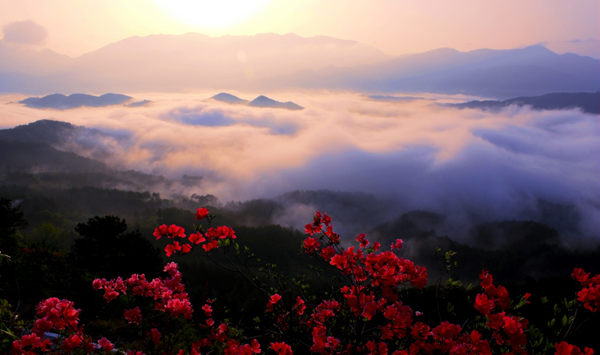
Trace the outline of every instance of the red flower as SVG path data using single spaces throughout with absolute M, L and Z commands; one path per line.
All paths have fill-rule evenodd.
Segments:
M 492 310 L 494 307 L 494 302 L 488 298 L 489 297 L 485 294 L 478 294 L 476 297 L 474 308 L 475 308 L 484 315 L 489 315 Z
M 273 310 L 273 306 L 281 300 L 281 296 L 279 294 L 275 294 L 271 296 L 269 301 L 267 303 L 267 311 L 271 311 Z
M 82 342 L 82 341 L 81 337 L 77 334 L 71 334 L 71 335 L 64 339 L 61 345 L 61 348 L 64 352 L 69 353 L 78 348 Z
M 178 242 L 173 242 L 173 243 L 166 246 L 165 248 L 166 256 L 169 257 L 177 251 L 182 250 L 182 248 L 179 244 Z
M 491 274 L 487 271 L 484 269 L 483 268 L 482 272 L 479 277 L 482 280 L 480 284 L 484 289 L 486 288 L 493 283 L 493 278 Z
M 253 339 L 252 344 L 251 346 L 254 353 L 261 353 L 260 346 L 260 345 L 256 339 Z
M 218 248 L 219 245 L 217 240 L 211 240 L 211 241 L 201 246 L 207 252 L 213 249 Z
M 369 241 L 365 238 L 366 236 L 363 232 L 356 237 L 356 241 L 360 243 L 360 247 L 363 248 L 364 248 L 369 245 Z
M 381 244 L 379 242 L 375 241 L 373 244 L 373 249 L 374 251 L 378 251 L 380 247 Z
M 167 226 L 164 224 L 156 228 L 153 234 L 156 238 L 156 240 L 158 240 L 163 236 L 168 234 L 168 226 Z
M 113 345 L 109 340 L 104 337 L 98 341 L 98 345 L 103 348 L 106 352 L 107 354 L 111 352 L 111 349 L 112 351 L 114 347 Z
M 379 308 L 377 302 L 371 301 L 366 304 L 361 315 L 369 320 L 375 315 Z
M 332 257 L 336 254 L 336 251 L 334 247 L 333 246 L 329 246 L 321 250 L 321 257 L 326 261 L 330 261 Z
M 305 233 L 310 234 L 312 236 L 315 232 L 315 230 L 312 224 L 309 224 L 305 225 Z
M 33 334 L 25 335 L 19 340 L 13 341 L 12 346 L 12 354 L 32 354 L 36 352 L 30 351 L 24 351 L 23 348 L 30 347 L 31 350 L 37 348 L 43 351 L 40 352 L 46 352 L 47 348 L 52 344 L 49 339 L 42 340 L 38 335 L 31 333 Z
M 141 311 L 139 307 L 137 307 L 132 309 L 124 311 L 124 317 L 130 324 L 133 323 L 140 325 L 139 324 L 142 318 Z
M 591 310 L 589 311 L 595 312 L 600 309 L 600 274 L 590 278 L 590 274 L 579 268 L 575 268 L 572 277 L 582 284 L 583 289 L 578 292 L 578 300 L 583 303 L 585 308 Z
M 291 355 L 293 354 L 292 350 L 290 346 L 283 342 L 277 342 L 275 343 L 270 343 L 272 349 L 279 355 Z
M 185 237 L 185 232 L 184 228 L 178 226 L 173 224 L 174 225 L 172 225 L 168 227 L 168 231 L 170 235 L 169 238 L 174 238 L 178 237 L 183 238 Z
M 198 208 L 195 215 L 196 219 L 197 220 L 201 220 L 205 218 L 209 215 L 209 210 L 203 207 L 199 208 Z
M 401 239 L 396 239 L 396 241 L 395 242 L 391 244 L 391 249 L 402 249 L 403 245 L 403 240 Z
M 305 302 L 298 296 L 295 304 L 293 308 L 294 309 L 295 309 L 298 315 L 302 315 L 304 312 L 306 308 Z
M 331 219 L 325 212 L 324 215 L 322 219 L 322 223 L 323 223 L 328 227 L 331 222 Z
M 235 233 L 233 229 L 225 226 L 221 226 L 217 228 L 216 229 L 216 233 L 220 239 L 224 239 L 228 237 L 231 237 L 232 239 L 236 239 Z
M 195 245 L 205 241 L 207 240 L 202 236 L 203 235 L 199 232 L 192 234 L 188 238 L 191 243 L 195 244 Z
M 78 323 L 80 310 L 73 308 L 73 302 L 65 299 L 61 300 L 57 298 L 50 298 L 40 302 L 37 307 L 37 315 L 41 317 L 44 322 L 37 320 L 34 326 L 34 333 L 37 326 L 42 327 L 47 326 L 46 322 L 51 323 L 55 329 L 60 330 L 67 328 L 65 327 L 75 328 Z
M 320 243 L 319 243 L 318 239 L 309 237 L 305 239 L 304 244 L 304 248 L 306 253 L 312 253 L 320 247 Z
M 160 341 L 161 333 L 157 330 L 159 329 L 154 328 L 152 329 L 151 330 L 151 335 L 152 341 L 156 344 L 160 343 Z
M 202 307 L 202 310 L 206 313 L 204 314 L 208 317 L 210 317 L 212 313 L 212 307 L 210 305 L 206 304 Z
M 555 344 L 555 348 L 556 350 L 555 355 L 590 355 L 594 354 L 594 350 L 586 347 L 583 353 L 578 347 L 569 344 L 564 341 L 560 342 L 562 343 L 557 343 Z

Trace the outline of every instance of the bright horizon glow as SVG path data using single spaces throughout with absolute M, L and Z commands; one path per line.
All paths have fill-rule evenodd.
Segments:
M 207 28 L 219 28 L 233 25 L 242 22 L 263 9 L 271 0 L 224 0 L 214 1 L 182 0 L 155 0 L 156 4 L 168 14 L 176 19 L 189 25 Z
M 440 0 L 425 1 L 391 0 L 370 1 L 366 0 L 304 0 L 300 1 L 280 0 L 227 0 L 211 3 L 206 0 L 105 0 L 101 1 L 85 0 L 21 0 L 17 1 L 0 1 L 0 39 L 3 26 L 20 21 L 30 20 L 46 29 L 48 36 L 43 43 L 46 48 L 75 58 L 131 36 L 143 37 L 155 34 L 174 35 L 197 32 L 213 37 L 228 35 L 250 36 L 263 33 L 294 34 L 303 37 L 325 36 L 356 41 L 371 46 L 391 55 L 404 55 L 449 47 L 463 52 L 484 48 L 495 49 L 516 49 L 538 44 L 560 54 L 568 52 L 600 58 L 599 20 L 600 2 L 596 0 L 579 0 L 576 6 L 569 2 L 557 0 L 546 0 L 487 2 L 476 0 L 465 0 L 459 3 Z

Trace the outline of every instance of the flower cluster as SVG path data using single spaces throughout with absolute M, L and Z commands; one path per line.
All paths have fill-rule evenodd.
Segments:
M 593 355 L 595 351 L 591 349 L 586 347 L 584 351 L 582 352 L 578 347 L 569 344 L 564 341 L 561 342 L 556 344 L 555 345 L 556 352 L 555 355 Z
M 188 295 L 185 291 L 185 287 L 182 283 L 182 276 L 176 263 L 172 262 L 165 266 L 164 271 L 168 273 L 170 277 L 164 279 L 158 278 L 148 281 L 143 273 L 142 275 L 135 274 L 125 280 L 120 277 L 114 280 L 98 279 L 94 280 L 92 284 L 95 290 L 104 290 L 104 297 L 109 302 L 121 294 L 125 294 L 129 291 L 138 296 L 151 297 L 155 302 L 155 309 L 170 314 L 170 316 L 175 317 L 182 315 L 187 319 L 191 319 L 193 310 Z M 141 311 L 137 308 L 125 312 L 124 318 L 129 322 L 139 323 L 141 319 Z
M 477 294 L 474 307 L 488 319 L 487 326 L 493 330 L 493 338 L 498 345 L 503 345 L 505 342 L 512 347 L 514 353 L 526 354 L 525 347 L 527 340 L 524 330 L 527 329 L 528 322 L 526 319 L 507 315 L 505 311 L 509 308 L 510 304 L 509 294 L 503 286 L 495 286 L 493 283 L 493 277 L 488 271 L 483 270 L 479 277 L 481 281 L 480 284 L 486 293 Z M 526 294 L 524 299 L 528 299 L 530 295 Z M 495 310 L 500 311 L 497 313 L 491 313 Z
M 393 242 L 389 251 L 380 251 L 381 245 L 376 241 L 371 242 L 364 233 L 354 238 L 359 245 L 342 247 L 339 234 L 334 233 L 330 216 L 317 212 L 310 223 L 305 226 L 306 237 L 303 242 L 304 251 L 342 273 L 345 283 L 332 289 L 329 299 L 323 300 L 293 295 L 290 290 L 279 289 L 282 295 L 261 289 L 266 296 L 267 317 L 273 317 L 274 327 L 265 332 L 274 340 L 281 340 L 289 330 L 304 337 L 295 343 L 306 348 L 296 349 L 297 353 L 310 351 L 317 354 L 428 355 L 441 354 L 460 355 L 473 354 L 490 355 L 494 353 L 527 354 L 527 319 L 513 315 L 511 311 L 529 302 L 530 294 L 525 294 L 518 306 L 512 305 L 506 288 L 495 284 L 490 272 L 483 270 L 479 277 L 483 292 L 477 295 L 473 306 L 480 313 L 475 320 L 484 320 L 476 326 L 467 323 L 460 325 L 441 320 L 436 326 L 421 318 L 422 312 L 416 312 L 400 298 L 402 288 L 410 286 L 422 289 L 427 285 L 427 269 L 396 255 L 402 248 L 402 239 Z M 106 337 L 93 344 L 90 337 L 84 335 L 79 323 L 79 311 L 70 301 L 51 298 L 41 302 L 37 308 L 38 318 L 31 332 L 12 342 L 12 354 L 47 353 L 59 346 L 63 352 L 70 353 L 77 349 L 87 353 L 110 353 L 115 347 Z M 104 290 L 104 297 L 108 303 L 121 295 L 130 294 L 154 300 L 154 310 L 165 313 L 164 318 L 184 322 L 192 318 L 193 309 L 176 263 L 170 262 L 163 269 L 170 277 L 147 280 L 144 274 L 135 274 L 126 279 L 95 279 L 92 284 L 95 290 Z M 213 317 L 213 301 L 209 299 L 201 308 L 205 319 L 199 326 L 203 334 L 178 352 L 174 349 L 163 353 L 199 355 L 208 353 L 252 355 L 261 353 L 260 335 L 250 341 L 240 331 L 225 323 L 216 323 Z M 166 237 L 173 240 L 165 249 L 167 257 L 179 252 L 185 254 L 200 244 L 206 254 L 222 245 L 220 240 L 237 239 L 234 230 L 225 226 L 209 228 L 204 232 L 201 227 L 187 237 L 183 228 L 175 225 L 162 225 L 154 230 L 155 239 Z M 571 276 L 583 286 L 577 298 L 589 311 L 596 312 L 600 307 L 600 275 L 592 277 L 582 269 L 575 269 Z M 173 336 L 167 327 L 163 328 L 164 336 L 153 323 L 144 331 L 151 347 L 173 345 Z M 554 345 L 556 355 L 592 355 L 594 351 L 586 347 L 583 352 L 579 348 L 563 341 Z M 140 325 L 145 320 L 139 307 L 124 310 L 123 317 L 130 324 Z M 292 347 L 282 341 L 268 342 L 270 351 L 280 355 L 293 355 Z M 61 331 L 63 337 L 53 343 L 43 339 L 44 332 Z M 206 208 L 199 208 L 196 213 L 197 220 L 214 218 Z M 126 355 L 144 355 L 141 351 L 127 350 Z
M 181 244 L 180 241 L 173 241 L 166 246 L 165 250 L 167 257 L 179 252 L 186 254 L 193 250 L 194 246 L 201 245 L 205 252 L 208 252 L 219 247 L 219 240 L 228 238 L 237 239 L 234 230 L 225 226 L 221 226 L 216 228 L 209 228 L 204 235 L 200 231 L 190 234 L 189 238 L 187 239 L 188 243 Z M 182 240 L 186 238 L 185 229 L 175 225 L 168 226 L 164 224 L 155 229 L 153 234 L 158 240 L 165 236 L 170 239 L 174 239 L 178 238 Z M 202 207 L 197 210 L 195 219 L 200 220 L 206 218 L 210 221 L 208 209 Z
M 47 339 L 43 340 L 41 337 L 34 333 L 25 335 L 19 340 L 15 340 L 12 344 L 12 354 L 32 354 L 44 352 L 48 351 L 51 345 L 51 341 Z
M 32 329 L 32 333 L 24 335 L 18 340 L 13 341 L 11 354 L 31 354 L 46 353 L 54 351 L 55 347 L 59 346 L 61 351 L 68 354 L 78 349 L 82 350 L 88 353 L 93 353 L 97 351 L 104 353 L 110 352 L 113 348 L 113 344 L 105 338 L 98 340 L 97 344 L 93 344 L 91 338 L 83 334 L 83 327 L 79 326 L 79 318 L 80 310 L 74 308 L 74 303 L 66 299 L 60 300 L 57 298 L 50 298 L 40 302 L 36 308 L 36 312 L 39 317 L 36 321 Z M 58 331 L 65 335 L 60 339 L 60 343 L 56 338 L 52 343 L 49 339 L 43 339 L 45 332 Z
M 578 293 L 578 300 L 583 303 L 584 307 L 588 309 L 593 312 L 599 311 L 600 307 L 600 274 L 592 277 L 581 268 L 575 268 L 572 277 L 576 280 L 581 284 L 583 288 Z
M 312 352 L 324 354 L 367 351 L 372 354 L 388 354 L 388 346 L 399 340 L 406 341 L 410 344 L 407 350 L 395 350 L 393 355 L 446 353 L 457 354 L 492 354 L 489 342 L 478 332 L 465 333 L 460 326 L 444 322 L 433 329 L 420 322 L 414 322 L 415 312 L 408 306 L 399 301 L 398 289 L 408 284 L 421 289 L 427 284 L 427 270 L 423 267 L 415 265 L 412 261 L 400 258 L 392 251 L 379 252 L 380 246 L 378 242 L 371 243 L 364 234 L 359 234 L 355 239 L 359 244 L 358 248 L 351 246 L 345 249 L 340 248 L 339 236 L 333 232 L 330 217 L 317 211 L 312 223 L 305 226 L 305 232 L 310 235 L 304 241 L 303 245 L 305 252 L 322 259 L 350 277 L 351 285 L 343 286 L 340 291 L 346 303 L 342 304 L 334 300 L 324 301 L 316 307 L 307 324 L 312 327 Z M 327 322 L 332 322 L 336 315 L 344 313 L 346 308 L 356 317 L 367 322 L 377 317 L 385 320 L 383 325 L 377 327 L 378 331 L 367 336 L 368 341 L 362 345 L 354 340 L 351 344 L 345 344 L 333 335 L 332 328 L 328 327 Z M 402 249 L 402 240 L 398 239 L 390 246 L 393 251 Z M 494 294 L 504 303 L 504 288 Z M 491 294 L 495 289 L 489 288 Z

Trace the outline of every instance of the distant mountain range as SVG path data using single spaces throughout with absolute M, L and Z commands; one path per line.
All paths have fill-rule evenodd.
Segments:
M 291 110 L 301 110 L 305 108 L 296 104 L 292 102 L 280 102 L 272 99 L 265 96 L 261 95 L 251 101 L 245 100 L 231 94 L 225 93 L 220 93 L 210 98 L 210 99 L 231 104 L 241 105 L 245 105 L 253 107 L 270 108 L 279 108 Z
M 119 94 L 108 93 L 100 96 L 96 96 L 84 94 L 72 94 L 68 96 L 60 94 L 53 94 L 42 97 L 31 97 L 18 102 L 32 108 L 49 108 L 61 110 L 69 109 L 87 106 L 88 107 L 100 107 L 123 104 L 130 100 L 130 96 Z
M 418 100 L 427 100 L 426 98 L 422 97 L 401 96 L 377 95 L 370 95 L 369 94 L 368 99 L 375 101 L 386 102 L 397 103 L 406 102 L 410 102 Z
M 530 106 L 536 110 L 561 110 L 578 108 L 587 113 L 600 114 L 600 91 L 593 93 L 555 93 L 531 97 L 520 97 L 502 101 L 487 100 L 485 101 L 473 101 L 457 104 L 444 104 L 444 106 L 461 108 L 472 108 L 488 110 L 499 110 L 505 107 L 513 105 L 522 106 Z
M 329 66 L 352 67 L 363 64 L 379 62 L 393 58 L 377 49 L 357 42 L 322 36 L 306 38 L 291 34 L 283 35 L 268 33 L 251 36 L 234 36 L 210 37 L 196 32 L 180 35 L 152 35 L 144 37 L 130 37 L 85 54 L 77 58 L 71 58 L 49 50 L 38 51 L 16 48 L 0 43 L 0 92 L 44 93 L 62 91 L 78 92 L 84 89 L 97 92 L 108 91 L 132 92 L 137 91 L 183 91 L 195 88 L 211 88 L 216 89 L 260 87 L 264 79 L 275 76 L 288 75 L 305 68 L 317 70 Z
M 295 88 L 338 90 L 349 90 L 379 94 L 398 92 L 428 92 L 450 94 L 464 94 L 501 99 L 523 96 L 536 96 L 556 92 L 595 92 L 600 90 L 600 60 L 569 53 L 560 55 L 540 46 L 506 50 L 482 49 L 466 52 L 445 48 L 399 57 L 389 56 L 374 48 L 355 42 L 321 36 L 305 38 L 296 35 L 260 34 L 252 36 L 233 36 L 211 37 L 195 33 L 182 35 L 156 35 L 128 38 L 76 58 L 71 58 L 48 50 L 38 51 L 31 49 L 13 47 L 0 43 L 0 92 L 44 93 L 61 91 L 77 92 L 83 89 L 97 92 L 116 91 L 126 92 L 147 91 L 165 91 L 178 92 L 201 88 L 205 89 L 228 90 Z
M 449 94 L 463 94 L 504 99 L 520 96 L 533 96 L 556 92 L 594 92 L 600 90 L 600 61 L 589 57 L 585 57 L 570 53 L 560 55 L 540 46 L 534 46 L 521 49 L 503 50 L 482 49 L 466 52 L 460 52 L 454 49 L 446 48 L 401 57 L 378 63 L 364 65 L 353 68 L 326 68 L 319 70 L 304 70 L 282 79 L 284 85 L 299 87 L 353 90 L 365 92 L 425 92 Z

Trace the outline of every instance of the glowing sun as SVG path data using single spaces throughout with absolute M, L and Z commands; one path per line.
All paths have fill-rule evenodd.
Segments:
M 185 23 L 195 26 L 217 28 L 232 25 L 241 22 L 263 9 L 271 0 L 155 0 L 158 6 L 170 15 L 179 20 Z

